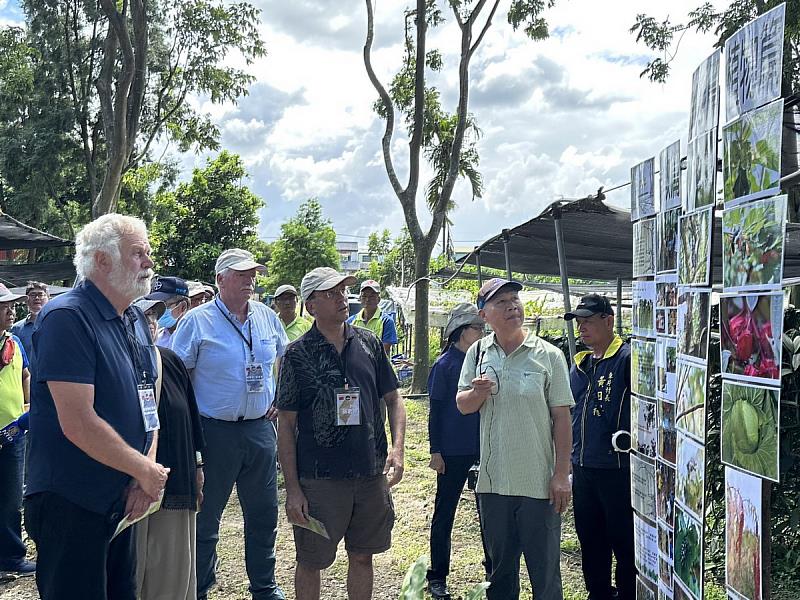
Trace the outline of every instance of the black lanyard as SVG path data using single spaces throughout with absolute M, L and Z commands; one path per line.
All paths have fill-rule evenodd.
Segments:
M 234 329 L 246 344 L 252 360 L 254 360 L 252 333 L 252 321 L 248 321 L 248 332 L 249 338 L 244 336 L 241 329 L 240 329 L 219 305 L 217 300 L 215 297 L 215 304 L 221 313 Z

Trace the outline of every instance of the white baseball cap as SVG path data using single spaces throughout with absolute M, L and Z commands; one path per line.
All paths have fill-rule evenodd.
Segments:
M 277 298 L 286 293 L 290 293 L 295 296 L 299 296 L 299 295 L 295 287 L 289 284 L 285 284 L 280 286 L 276 289 L 274 294 L 274 298 Z
M 377 293 L 380 293 L 380 286 L 378 282 L 372 279 L 367 279 L 361 283 L 360 288 L 360 292 L 362 292 L 366 289 L 369 288 L 373 290 Z
M 304 303 L 314 291 L 322 291 L 331 289 L 343 283 L 348 286 L 353 285 L 358 281 L 352 275 L 342 274 L 329 267 L 318 267 L 306 274 L 303 278 L 301 284 L 301 298 Z
M 232 269 L 238 271 L 244 271 L 254 269 L 261 271 L 266 271 L 266 267 L 255 261 L 252 253 L 247 250 L 236 248 L 223 251 L 217 259 L 215 267 L 215 274 L 218 274 L 226 269 Z

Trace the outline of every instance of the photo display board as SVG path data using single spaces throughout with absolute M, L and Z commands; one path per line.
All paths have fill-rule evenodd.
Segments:
M 770 530 L 764 511 L 765 482 L 779 482 L 782 338 L 785 297 L 782 287 L 788 198 L 781 194 L 781 154 L 783 150 L 784 100 L 781 95 L 786 9 L 783 3 L 745 25 L 725 42 L 724 52 L 716 51 L 701 62 L 693 74 L 685 166 L 681 164 L 681 142 L 675 141 L 632 168 L 631 208 L 634 233 L 632 303 L 633 308 L 631 434 L 631 484 L 637 569 L 637 597 L 663 600 L 704 599 L 705 514 L 710 502 L 706 477 L 708 461 L 725 464 L 724 498 L 712 499 L 725 503 L 725 595 L 736 600 L 764 600 L 764 534 Z M 721 378 L 720 453 L 710 456 L 707 447 L 709 369 L 716 366 L 716 356 L 709 356 L 712 304 L 719 304 Z M 722 294 L 712 291 L 712 243 L 714 215 L 722 219 L 722 272 L 714 274 L 722 284 Z M 720 123 L 720 71 L 725 57 L 724 123 Z M 717 178 L 718 157 L 722 159 L 722 174 Z

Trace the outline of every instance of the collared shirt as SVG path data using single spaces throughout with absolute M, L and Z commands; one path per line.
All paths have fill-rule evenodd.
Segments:
M 383 344 L 397 344 L 398 338 L 396 328 L 393 318 L 389 315 L 383 315 L 380 309 L 377 309 L 374 315 L 367 321 L 364 320 L 364 311 L 363 309 L 355 315 L 351 316 L 348 320 L 349 323 L 357 327 L 365 328 L 376 334 Z
M 262 303 L 248 301 L 248 316 L 244 323 L 240 323 L 218 296 L 214 300 L 192 309 L 180 320 L 172 338 L 172 349 L 182 360 L 190 372 L 200 414 L 206 417 L 228 421 L 259 418 L 263 416 L 272 403 L 274 396 L 273 364 L 285 351 L 288 340 L 277 314 Z M 264 380 L 264 391 L 248 393 L 245 366 L 252 361 L 261 364 Z M 252 339 L 252 350 L 248 344 Z
M 32 336 L 34 328 L 35 318 L 30 320 L 30 314 L 29 316 L 14 323 L 10 330 L 12 334 L 18 337 L 27 355 L 30 362 L 33 362 L 32 347 Z
M 298 315 L 291 323 L 287 325 L 281 320 L 288 339 L 291 342 L 297 339 L 309 330 L 310 330 L 312 323 L 306 318 Z
M 493 333 L 472 345 L 466 354 L 459 382 L 459 390 L 471 390 L 471 380 L 482 373 L 500 384 L 480 408 L 481 464 L 476 492 L 544 499 L 549 498 L 549 484 L 555 467 L 555 455 L 550 408 L 573 405 L 566 360 L 559 349 L 537 337 L 533 332 L 527 332 L 523 343 L 509 355 L 504 352 Z
M 341 355 L 313 324 L 309 332 L 290 345 L 281 366 L 276 405 L 281 410 L 297 412 L 297 470 L 300 477 L 326 479 L 345 479 L 374 476 L 382 473 L 387 456 L 387 441 L 382 397 L 398 388 L 398 382 L 379 340 L 374 333 L 345 324 L 345 344 Z M 360 425 L 337 426 L 335 390 L 345 386 L 345 375 L 349 386 L 360 388 Z
M 10 363 L 0 370 L 0 428 L 4 427 L 21 416 L 24 410 L 24 396 L 22 384 L 23 370 L 29 367 L 27 356 L 24 347 L 16 335 L 3 333 L 0 337 L 0 343 L 5 344 L 7 340 L 15 345 L 14 354 Z
M 137 388 L 143 380 L 152 385 L 155 380 L 156 360 L 146 319 L 139 308 L 129 307 L 121 317 L 110 302 L 91 281 L 85 280 L 72 290 L 53 299 L 44 306 L 36 322 L 33 343 L 38 361 L 34 374 L 30 420 L 30 443 L 26 494 L 53 492 L 90 511 L 102 514 L 121 511 L 124 507 L 124 492 L 130 480 L 128 475 L 95 461 L 64 436 L 48 383 L 52 381 L 94 385 L 93 407 L 98 416 L 109 424 L 129 446 L 142 453 L 147 449 L 149 437 L 145 431 Z
M 155 343 L 158 346 L 166 348 L 171 349 L 172 345 L 172 338 L 175 332 L 171 332 L 166 328 L 162 328 L 157 331 Z

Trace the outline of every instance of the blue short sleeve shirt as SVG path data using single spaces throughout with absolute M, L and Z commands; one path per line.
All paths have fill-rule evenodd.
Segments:
M 97 462 L 68 440 L 61 429 L 48 381 L 94 385 L 94 409 L 135 451 L 144 452 L 148 444 L 138 397 L 138 386 L 143 382 L 153 384 L 156 371 L 154 351 L 144 315 L 138 309 L 130 308 L 121 317 L 93 282 L 84 281 L 73 290 L 52 300 L 45 306 L 37 319 L 33 336 L 33 346 L 38 360 L 31 388 L 30 442 L 26 496 L 41 492 L 55 493 L 90 511 L 107 515 L 122 510 L 125 489 L 130 479 L 128 475 Z

